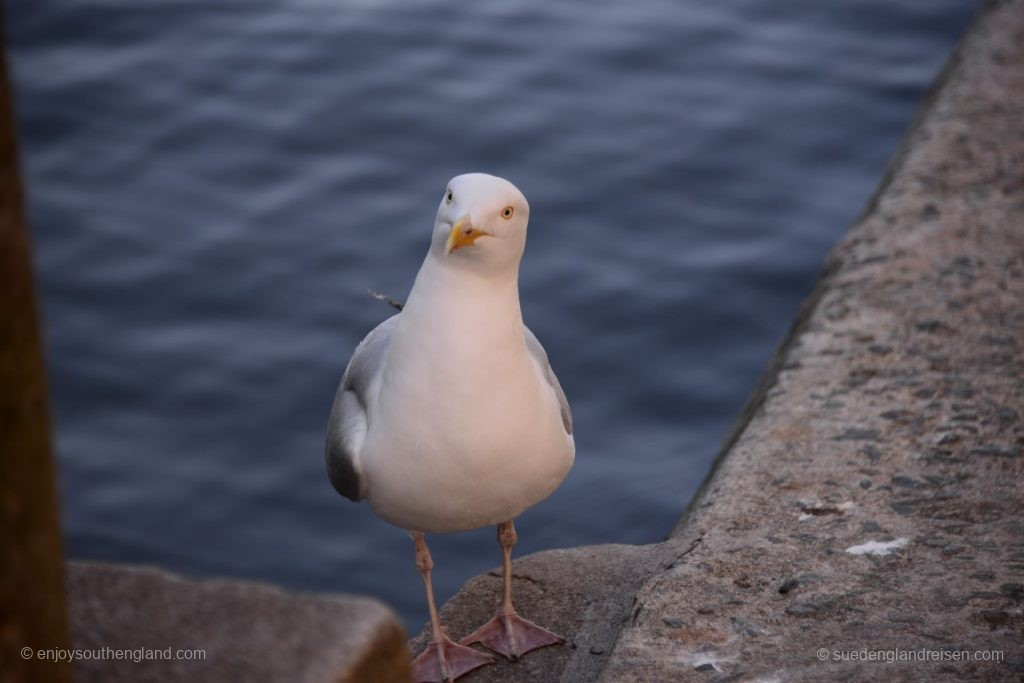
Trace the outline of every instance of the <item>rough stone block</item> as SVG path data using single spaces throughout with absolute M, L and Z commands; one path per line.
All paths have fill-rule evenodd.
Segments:
M 90 655 L 73 663 L 76 682 L 217 681 L 292 681 L 308 683 L 335 683 L 373 681 L 401 683 L 409 681 L 409 659 L 404 633 L 395 615 L 381 603 L 362 597 L 293 594 L 263 583 L 233 580 L 188 580 L 156 569 L 72 561 L 66 566 L 72 649 L 87 651 Z M 125 658 L 115 658 L 118 650 L 127 652 Z M 170 655 L 170 659 L 142 657 Z

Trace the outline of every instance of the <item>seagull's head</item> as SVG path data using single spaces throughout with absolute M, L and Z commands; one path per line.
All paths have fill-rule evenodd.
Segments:
M 447 184 L 438 209 L 431 248 L 444 262 L 463 267 L 493 269 L 517 267 L 524 250 L 529 212 L 529 206 L 523 194 L 510 182 L 502 178 L 482 173 L 471 173 L 454 177 Z

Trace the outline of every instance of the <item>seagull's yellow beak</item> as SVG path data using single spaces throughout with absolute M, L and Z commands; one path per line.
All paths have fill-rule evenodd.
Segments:
M 446 248 L 446 253 L 450 253 L 462 247 L 472 246 L 479 237 L 490 234 L 474 227 L 468 214 L 458 220 L 453 226 L 448 236 Z

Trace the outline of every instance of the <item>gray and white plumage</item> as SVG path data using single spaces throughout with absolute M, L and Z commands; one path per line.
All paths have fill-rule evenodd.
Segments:
M 371 388 L 379 379 L 392 331 L 398 318 L 397 314 L 380 323 L 364 338 L 356 348 L 337 389 L 328 422 L 326 446 L 326 461 L 329 479 L 333 486 L 341 495 L 355 502 L 361 501 L 365 496 L 366 484 L 361 475 L 356 457 L 363 444 L 367 430 L 367 414 Z
M 529 207 L 521 193 L 509 181 L 482 174 L 469 174 L 452 179 L 439 207 L 430 249 L 402 311 L 378 325 L 356 348 L 338 388 L 328 424 L 326 454 L 328 474 L 335 490 L 353 501 L 367 500 L 378 517 L 409 530 L 436 532 L 465 530 L 507 521 L 550 494 L 566 476 L 574 457 L 573 425 L 569 404 L 539 340 L 523 323 L 518 298 L 518 266 L 524 249 Z
M 378 384 L 393 330 L 401 312 L 382 322 L 367 335 L 356 348 L 337 389 L 327 427 L 326 460 L 329 479 L 337 492 L 355 503 L 364 499 L 366 492 L 366 483 L 361 474 L 357 457 L 367 432 L 367 414 L 371 393 Z M 563 390 L 551 366 L 544 348 L 534 333 L 524 325 L 523 330 L 528 351 L 542 369 L 545 378 L 558 399 L 561 417 L 566 433 L 571 435 L 573 431 L 571 410 Z

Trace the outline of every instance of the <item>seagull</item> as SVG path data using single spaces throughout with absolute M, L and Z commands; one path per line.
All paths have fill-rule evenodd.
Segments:
M 377 517 L 408 531 L 414 544 L 416 566 L 424 583 L 432 636 L 429 647 L 413 661 L 414 681 L 450 681 L 495 659 L 467 645 L 477 643 L 512 660 L 536 648 L 565 642 L 563 638 L 519 616 L 512 602 L 511 550 L 517 539 L 514 518 L 550 495 L 567 476 L 576 454 L 569 404 L 539 340 L 524 324 L 519 301 L 518 272 L 525 245 L 530 206 L 523 195 L 510 181 L 480 172 L 456 176 L 447 185 L 436 215 L 430 247 L 403 308 L 370 332 L 355 349 L 337 390 L 327 428 L 326 461 L 329 480 L 341 495 L 355 502 L 366 500 Z M 495 525 L 503 557 L 503 595 L 494 617 L 457 643 L 446 634 L 438 615 L 431 582 L 432 560 L 424 534 L 457 532 Z

